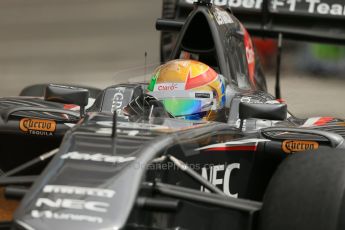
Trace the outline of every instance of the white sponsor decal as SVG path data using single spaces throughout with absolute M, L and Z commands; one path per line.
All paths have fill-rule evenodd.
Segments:
M 249 146 L 247 145 L 258 146 L 256 145 L 260 142 L 266 142 L 271 140 L 265 139 L 258 139 L 252 138 L 254 139 L 249 139 L 233 141 L 216 144 L 214 144 L 199 148 L 195 149 L 197 151 L 203 150 L 211 148 L 216 148 L 232 146 L 241 145 Z
M 236 128 L 240 128 L 241 126 L 241 119 L 237 119 L 235 125 Z M 247 128 L 247 120 L 243 120 L 242 129 L 242 130 L 246 130 Z
M 227 11 L 221 10 L 217 8 L 216 9 L 215 14 L 214 12 L 215 18 L 216 20 L 219 25 L 230 24 L 234 23 L 233 22 L 232 18 L 231 17 Z
M 43 188 L 43 192 L 46 193 L 68 194 L 80 195 L 84 195 L 102 197 L 111 198 L 115 195 L 115 191 L 107 189 L 94 188 L 84 187 L 71 186 L 57 185 L 47 185 Z
M 345 6 L 340 4 L 330 4 L 323 2 L 319 0 L 305 0 L 308 5 L 309 5 L 308 10 L 309 13 L 316 13 L 324 15 L 326 14 L 335 15 L 345 15 Z M 298 0 L 294 0 L 295 2 Z
M 137 130 L 127 130 L 117 129 L 117 133 L 118 133 L 130 136 L 135 136 L 139 134 L 139 131 Z M 112 132 L 112 129 L 108 128 L 101 128 L 97 130 L 96 129 L 96 133 L 103 134 L 109 134 L 109 136 Z
M 312 14 L 328 15 L 341 16 L 345 16 L 345 6 L 342 1 L 330 3 L 328 3 L 323 0 L 270 0 L 271 4 L 271 9 L 275 11 L 282 9 L 292 12 L 299 10 Z M 263 0 L 215 0 L 212 1 L 215 5 L 224 6 L 226 5 L 230 7 L 236 8 L 240 8 L 255 9 L 260 10 L 263 2 Z M 191 4 L 195 2 L 195 0 L 185 0 L 186 3 Z
M 61 208 L 79 210 L 87 210 L 97 212 L 107 212 L 107 208 L 109 207 L 109 204 L 104 202 L 93 201 L 89 201 L 72 199 L 59 199 L 39 198 L 36 202 L 36 207 L 42 207 L 57 208 Z
M 31 212 L 31 216 L 34 218 L 44 218 L 48 219 L 65 220 L 80 221 L 84 221 L 92 223 L 103 223 L 103 219 L 100 217 L 91 216 L 85 215 L 74 214 L 68 213 L 57 213 L 47 210 L 46 211 L 32 210 Z
M 227 4 L 228 0 L 211 0 L 212 3 L 218 6 L 223 6 Z M 186 3 L 192 4 L 198 0 L 185 0 Z
M 211 3 L 218 6 L 225 6 L 227 5 L 231 7 L 236 7 L 253 8 L 260 9 L 262 2 L 262 0 L 211 0 Z M 186 3 L 191 4 L 192 4 L 198 0 L 185 0 Z
M 252 98 L 250 97 L 241 97 L 240 101 L 244 103 L 250 103 L 252 100 Z
M 83 160 L 88 161 L 102 162 L 113 163 L 122 163 L 131 161 L 135 160 L 135 157 L 128 157 L 116 156 L 106 155 L 99 153 L 92 154 L 86 153 L 81 153 L 74 151 L 75 152 L 70 152 L 65 154 L 61 156 L 61 160 L 62 159 Z
M 256 98 L 245 96 L 243 97 L 241 97 L 240 101 L 244 103 L 259 104 L 281 104 L 281 102 L 277 100 L 271 100 L 261 101 L 266 99 L 261 98 L 260 100 L 260 98 Z
M 229 0 L 228 2 L 228 6 L 233 7 L 240 7 L 247 8 L 252 9 L 250 8 L 260 9 L 262 4 L 262 1 L 264 0 Z
M 122 107 L 123 103 L 125 88 L 123 87 L 118 87 L 120 88 L 116 88 L 116 93 L 114 94 L 111 110 L 112 114 L 115 110 L 116 111 Z
M 230 188 L 230 179 L 231 173 L 235 170 L 239 170 L 240 168 L 240 164 L 238 163 L 232 163 L 234 164 L 224 165 L 217 165 L 206 168 L 207 167 L 202 168 L 202 176 L 214 185 L 217 186 L 217 185 L 221 185 L 223 192 L 227 195 L 231 197 L 236 198 L 238 197 L 238 193 L 231 193 Z M 201 191 L 209 192 L 209 190 L 208 190 L 202 186 Z

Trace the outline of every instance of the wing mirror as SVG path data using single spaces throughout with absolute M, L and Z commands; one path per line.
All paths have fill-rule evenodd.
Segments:
M 243 125 L 243 121 L 246 119 L 255 118 L 259 119 L 272 120 L 286 120 L 287 118 L 287 105 L 285 104 L 268 104 L 254 103 L 250 103 L 240 102 L 239 107 L 239 117 L 241 121 L 240 128 L 242 129 Z
M 82 118 L 85 114 L 85 107 L 88 103 L 89 95 L 89 91 L 86 89 L 74 87 L 59 85 L 58 85 L 51 84 L 46 87 L 45 92 L 44 98 L 46 101 L 50 101 L 63 103 L 68 104 L 74 104 L 80 106 L 80 115 Z

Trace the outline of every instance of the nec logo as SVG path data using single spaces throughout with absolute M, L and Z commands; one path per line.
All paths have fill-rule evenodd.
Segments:
M 159 85 L 158 88 L 159 91 L 172 91 L 178 88 L 176 83 L 172 83 L 171 85 Z
M 71 199 L 56 199 L 54 200 L 46 198 L 39 198 L 36 202 L 36 207 L 40 207 L 44 206 L 52 208 L 63 208 L 68 209 L 83 210 L 87 210 L 97 212 L 107 212 L 107 208 L 110 207 L 108 203 L 92 201 L 77 200 Z
M 223 192 L 227 195 L 231 197 L 236 198 L 238 197 L 238 193 L 234 193 L 230 191 L 230 179 L 232 174 L 240 169 L 240 164 L 238 163 L 232 163 L 234 164 L 224 165 L 216 165 L 209 167 L 203 167 L 202 170 L 202 176 L 214 185 L 218 187 L 218 185 L 222 186 L 223 190 Z M 208 190 L 202 186 L 200 191 L 204 191 L 209 192 L 209 190 Z

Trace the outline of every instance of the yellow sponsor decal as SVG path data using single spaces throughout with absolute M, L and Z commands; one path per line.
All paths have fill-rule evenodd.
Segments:
M 46 135 L 44 136 L 52 135 L 52 131 L 53 133 L 56 129 L 56 122 L 51 120 L 32 119 L 30 118 L 24 118 L 20 120 L 20 124 L 19 126 L 21 131 L 32 134 L 41 135 Z
M 341 126 L 345 126 L 345 122 L 340 122 L 336 125 Z
M 282 149 L 285 153 L 289 154 L 303 151 L 312 150 L 316 150 L 320 147 L 319 146 L 318 142 L 313 141 L 309 141 L 291 140 L 285 140 L 282 144 Z

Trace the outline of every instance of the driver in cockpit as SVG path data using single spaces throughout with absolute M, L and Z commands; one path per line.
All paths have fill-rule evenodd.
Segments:
M 148 87 L 148 94 L 159 100 L 164 106 L 167 112 L 176 118 L 180 118 L 188 120 L 219 120 L 219 116 L 225 105 L 225 83 L 223 77 L 216 72 L 210 67 L 203 63 L 193 60 L 173 60 L 158 67 L 155 71 Z
M 170 117 L 196 121 L 200 120 L 209 121 L 225 121 L 225 104 L 226 98 L 225 91 L 226 87 L 224 77 L 207 65 L 198 61 L 192 60 L 172 60 L 156 68 L 147 89 L 145 103 L 152 104 L 153 101 L 156 106 L 158 104 L 163 107 Z

